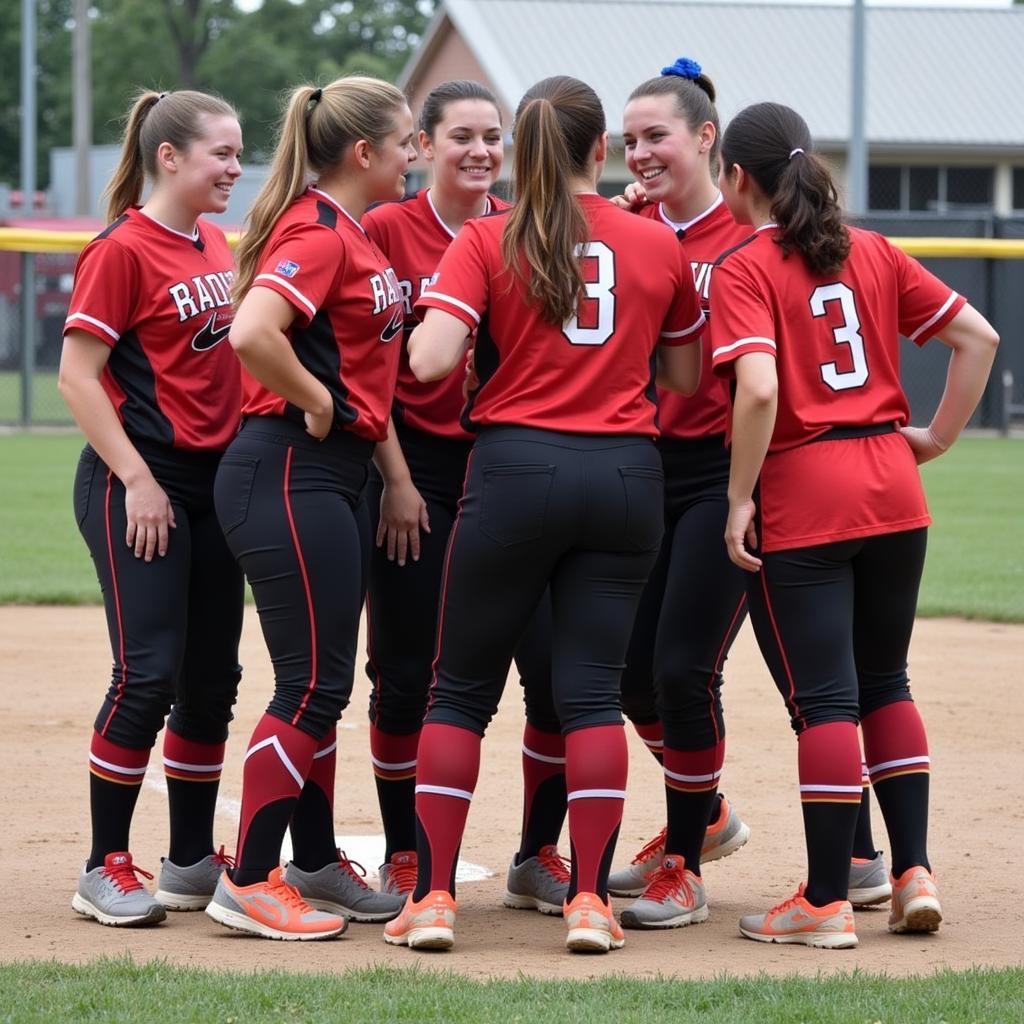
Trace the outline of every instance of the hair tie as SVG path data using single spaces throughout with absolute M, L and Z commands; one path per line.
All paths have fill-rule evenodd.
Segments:
M 805 152 L 803 148 L 797 147 L 792 150 L 789 154 L 788 160 L 792 160 L 794 156 L 798 154 L 802 154 Z
M 310 97 L 310 101 L 314 103 L 318 103 L 322 96 L 322 88 L 316 88 Z
M 155 103 L 158 102 L 163 99 L 168 95 L 167 92 L 160 92 L 155 102 Z
M 700 77 L 702 70 L 701 65 L 694 60 L 687 57 L 680 57 L 670 66 L 661 68 L 661 76 L 675 76 L 693 81 Z

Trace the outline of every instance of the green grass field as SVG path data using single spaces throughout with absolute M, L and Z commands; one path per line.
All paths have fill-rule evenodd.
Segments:
M 921 616 L 950 615 L 1006 622 L 1024 622 L 1024 532 L 1019 527 L 1024 490 L 1024 442 L 997 438 L 966 437 L 946 456 L 922 469 L 935 524 L 930 532 L 930 547 L 920 601 Z M 73 434 L 48 435 L 15 433 L 0 437 L 0 461 L 4 482 L 3 500 L 0 504 L 0 603 L 98 603 L 99 591 L 90 559 L 75 526 L 71 509 L 71 490 L 81 439 Z
M 645 980 L 611 976 L 592 981 L 494 980 L 480 983 L 451 974 L 388 968 L 317 975 L 215 973 L 154 962 L 141 967 L 129 961 L 107 959 L 82 967 L 56 964 L 0 965 L 0 1021 L 158 1021 L 248 1024 L 263 1022 L 445 1022 L 449 1024 L 570 1024 L 655 1024 L 659 1021 L 742 1024 L 821 1022 L 828 1024 L 900 1024 L 923 1022 L 1009 1022 L 1024 1019 L 1024 969 L 945 971 L 927 977 L 894 979 L 856 972 L 834 977 L 721 977 L 711 981 Z
M 73 419 L 57 389 L 57 374 L 55 369 L 37 371 L 34 377 L 32 400 L 32 423 L 36 425 L 73 425 Z M 6 424 L 17 425 L 21 423 L 21 375 L 15 371 L 0 371 L 0 425 Z

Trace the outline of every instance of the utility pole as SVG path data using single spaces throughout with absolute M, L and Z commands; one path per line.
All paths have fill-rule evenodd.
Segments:
M 94 212 L 91 207 L 92 202 L 90 172 L 92 133 L 91 100 L 91 60 L 89 11 L 89 0 L 75 0 L 74 12 L 73 57 L 73 142 L 75 157 L 75 216 L 88 216 Z
M 865 0 L 853 0 L 853 23 L 851 92 L 852 96 L 850 141 L 848 152 L 847 180 L 848 184 L 847 207 L 850 214 L 855 217 L 863 216 L 867 211 L 867 193 L 868 159 L 865 130 L 866 72 L 866 19 Z
M 36 162 L 37 131 L 36 126 L 36 37 L 35 0 L 22 0 L 21 94 L 21 119 L 22 123 L 21 164 L 22 217 L 32 216 L 37 181 Z M 36 339 L 36 288 L 35 257 L 33 253 L 21 253 L 21 293 L 20 297 L 22 333 L 21 422 L 27 427 L 32 421 L 32 410 Z

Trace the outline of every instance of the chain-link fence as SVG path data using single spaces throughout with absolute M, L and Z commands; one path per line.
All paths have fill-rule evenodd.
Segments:
M 0 250 L 0 425 L 65 425 L 73 422 L 56 388 L 63 322 L 66 317 L 77 253 L 39 253 L 30 256 L 34 270 L 36 294 L 33 313 L 35 337 L 34 352 L 25 353 L 21 301 L 24 254 Z M 984 398 L 971 424 L 1000 430 L 1012 421 L 1024 421 L 1024 259 L 989 260 L 963 257 L 926 259 L 922 262 L 991 319 L 1003 338 L 996 365 Z M 998 218 L 982 215 L 948 214 L 942 217 L 896 213 L 869 216 L 859 223 L 890 236 L 1024 239 L 1024 218 Z M 919 347 L 905 342 L 903 357 L 903 382 L 911 403 L 914 423 L 928 422 L 944 388 L 949 352 L 942 344 Z

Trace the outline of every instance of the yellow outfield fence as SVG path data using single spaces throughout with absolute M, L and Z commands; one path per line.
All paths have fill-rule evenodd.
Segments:
M 949 258 L 1024 259 L 1024 239 L 998 239 L 943 237 L 912 237 L 890 236 L 890 241 L 913 257 Z M 0 227 L 0 251 L 10 251 L 32 253 L 77 252 L 82 250 L 96 234 L 87 231 L 29 230 L 12 227 Z M 227 236 L 232 247 L 238 243 L 238 232 L 229 232 Z

